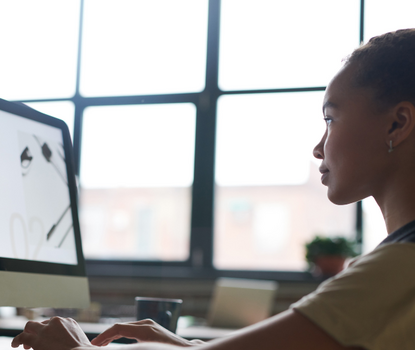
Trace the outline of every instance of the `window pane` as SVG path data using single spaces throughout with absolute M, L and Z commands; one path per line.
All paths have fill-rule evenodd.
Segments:
M 74 123 L 74 103 L 67 101 L 58 102 L 41 102 L 25 103 L 30 107 L 35 109 L 42 113 L 49 115 L 53 117 L 58 118 L 64 121 L 68 126 L 72 138 L 73 133 Z
M 218 105 L 217 149 L 216 172 L 214 265 L 222 269 L 253 269 L 302 270 L 306 268 L 304 244 L 315 235 L 354 237 L 355 205 L 337 206 L 329 202 L 326 195 L 327 189 L 321 183 L 318 168 L 320 162 L 312 157 L 312 150 L 324 133 L 325 127 L 321 110 L 323 92 L 312 93 L 260 94 L 225 96 L 220 99 Z
M 280 1 L 266 0 L 251 1 L 247 0 L 222 0 L 219 78 L 220 87 L 224 90 L 240 90 L 316 86 L 325 86 L 340 67 L 342 59 L 359 45 L 359 28 L 360 0 L 319 0 L 315 1 L 303 0 Z
M 364 225 L 363 230 L 364 233 L 363 238 L 363 244 L 362 249 L 363 253 L 367 253 L 373 250 L 381 241 L 387 237 L 387 232 L 385 223 L 381 212 L 379 207 L 372 197 L 363 200 L 363 221 Z
M 387 0 L 365 0 L 365 18 L 364 35 L 365 41 L 368 41 L 371 37 L 399 29 L 411 28 L 415 27 L 415 19 L 414 15 L 415 7 L 415 2 L 411 0 L 396 0 L 392 2 Z
M 81 92 L 84 96 L 152 94 L 191 92 L 204 90 L 207 37 L 207 0 L 104 0 L 86 0 L 84 13 L 82 61 Z
M 193 104 L 156 105 L 93 107 L 86 109 L 84 115 L 82 145 L 80 214 L 85 256 L 89 258 L 130 259 L 184 260 L 188 257 L 190 226 L 191 188 L 193 181 L 195 126 L 196 109 Z
M 0 58 L 0 96 L 5 99 L 14 100 L 72 97 L 75 91 L 79 22 L 80 2 L 73 0 L 14 0 L 14 1 L 0 1 L 0 35 L 2 48 Z

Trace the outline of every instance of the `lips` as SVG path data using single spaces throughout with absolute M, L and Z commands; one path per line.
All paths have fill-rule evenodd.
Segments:
M 321 179 L 321 181 L 324 185 L 324 181 L 327 177 L 329 173 L 329 171 L 326 167 L 322 166 L 319 169 L 320 173 L 322 174 Z

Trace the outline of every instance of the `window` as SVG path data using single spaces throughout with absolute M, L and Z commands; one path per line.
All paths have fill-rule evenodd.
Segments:
M 267 270 L 304 270 L 308 267 L 304 259 L 304 244 L 317 234 L 346 236 L 353 239 L 355 232 L 355 210 L 353 205 L 343 206 L 336 206 L 327 201 L 326 188 L 321 183 L 318 168 L 320 162 L 313 158 L 311 151 L 323 135 L 325 126 L 321 121 L 321 104 L 323 92 L 300 92 L 257 94 L 239 94 L 222 96 L 218 102 L 217 121 L 215 210 L 214 243 L 214 263 L 216 267 L 224 269 Z
M 2 41 L 0 97 L 21 102 L 66 121 L 71 131 L 80 186 L 80 216 L 89 274 L 103 275 L 188 276 L 270 276 L 283 279 L 302 280 L 306 279 L 303 246 L 314 234 L 354 236 L 366 252 L 384 237 L 385 231 L 379 212 L 370 199 L 356 205 L 337 207 L 326 200 L 326 190 L 321 184 L 311 150 L 322 135 L 324 127 L 320 110 L 325 85 L 341 65 L 341 60 L 362 42 L 385 31 L 415 26 L 412 14 L 415 6 L 411 1 L 347 0 L 299 0 L 285 1 L 263 0 L 63 0 L 16 0 L 0 3 L 0 30 Z
M 84 96 L 98 96 L 166 94 L 203 91 L 205 83 L 207 19 L 207 0 L 177 0 L 173 1 L 163 0 L 141 1 L 121 0 L 117 1 L 87 0 L 84 3 L 80 92 Z
M 191 197 L 193 177 L 195 131 L 195 105 L 187 103 L 161 104 L 88 107 L 84 112 L 80 182 L 82 186 L 80 221 L 85 255 L 90 258 L 157 260 L 186 260 L 189 254 Z
M 69 0 L 58 1 L 46 0 L 33 1 L 27 0 L 19 0 L 15 1 L 3 1 L 0 5 L 0 29 L 2 41 L 2 54 L 0 60 L 0 74 L 1 78 L 0 93 L 1 98 L 12 100 L 28 100 L 70 98 L 74 96 L 76 85 L 77 56 L 80 12 L 80 2 Z
M 249 0 L 221 0 L 221 11 L 219 73 L 219 85 L 222 90 L 255 90 L 325 86 L 341 66 L 341 60 L 359 44 L 359 0 L 342 0 L 334 2 L 329 0 L 307 1 L 301 0 L 281 1 L 259 0 L 254 2 Z

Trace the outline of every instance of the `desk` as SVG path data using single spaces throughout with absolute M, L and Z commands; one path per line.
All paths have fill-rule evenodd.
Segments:
M 0 336 L 0 350 L 16 350 L 16 349 L 11 347 L 11 342 L 13 338 L 13 337 Z M 110 348 L 111 348 L 122 345 L 128 345 L 126 344 L 116 344 L 112 343 L 107 347 Z M 19 350 L 23 350 L 23 347 L 21 346 L 17 349 Z
M 6 337 L 0 336 L 0 350 L 5 350 L 14 349 L 11 346 L 11 342 L 12 338 L 10 337 Z
M 178 328 L 177 330 L 177 334 L 187 339 L 198 339 L 206 341 L 209 340 L 227 335 L 236 330 L 230 329 L 214 328 L 202 326 L 188 326 L 190 327 Z M 0 319 L 0 336 L 14 337 L 22 331 L 27 321 L 26 317 L 20 316 L 16 316 L 18 317 L 4 319 Z M 93 323 L 84 323 L 80 322 L 79 324 L 90 340 L 92 339 L 112 325 L 109 324 Z

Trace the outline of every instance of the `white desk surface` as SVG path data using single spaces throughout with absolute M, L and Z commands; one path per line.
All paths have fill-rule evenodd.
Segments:
M 11 342 L 13 338 L 13 337 L 0 336 L 0 350 L 24 350 L 22 345 L 17 349 L 11 347 Z M 112 343 L 107 346 L 107 348 L 121 347 L 119 346 L 129 345 L 127 344 L 123 344 L 119 343 L 115 344 L 116 343 Z
M 6 337 L 0 336 L 0 350 L 4 350 L 13 349 L 11 346 L 11 340 L 14 339 L 10 337 Z

